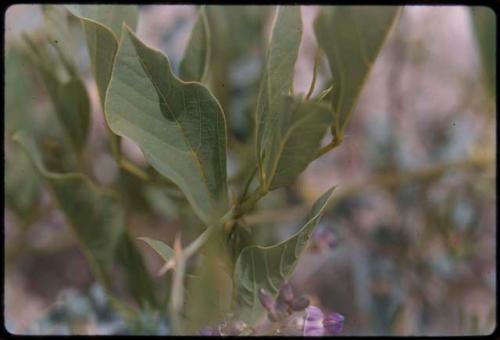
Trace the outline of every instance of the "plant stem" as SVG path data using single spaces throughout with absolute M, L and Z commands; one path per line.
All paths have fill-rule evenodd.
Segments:
M 309 90 L 306 96 L 306 99 L 309 99 L 311 96 L 314 90 L 317 78 L 317 75 L 320 58 L 320 50 L 318 46 L 317 45 L 315 55 L 315 59 L 313 71 L 313 76 Z
M 142 180 L 147 181 L 151 180 L 150 179 L 149 175 L 143 170 L 131 162 L 126 159 L 122 157 L 119 164 L 121 168 L 125 170 L 134 175 Z
M 319 158 L 333 149 L 340 145 L 342 140 L 341 138 L 334 138 L 334 140 L 330 143 L 319 150 L 314 159 L 315 161 L 318 157 Z

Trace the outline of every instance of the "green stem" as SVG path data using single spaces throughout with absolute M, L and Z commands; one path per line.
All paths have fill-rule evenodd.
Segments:
M 314 159 L 314 160 L 321 157 L 322 156 L 327 153 L 341 144 L 342 140 L 341 138 L 334 138 L 334 140 L 330 143 L 319 150 Z

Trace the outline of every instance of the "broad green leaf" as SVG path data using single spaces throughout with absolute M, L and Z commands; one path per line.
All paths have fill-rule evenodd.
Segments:
M 67 59 L 58 44 L 53 45 L 56 51 L 63 68 L 63 76 L 58 70 L 59 66 L 49 53 L 47 43 L 49 39 L 46 36 L 43 43 L 37 45 L 28 35 L 24 35 L 25 42 L 31 52 L 29 55 L 34 66 L 40 75 L 53 105 L 58 119 L 65 130 L 67 136 L 77 153 L 81 153 L 86 141 L 88 135 L 90 124 L 90 104 L 88 95 L 85 86 L 74 65 L 71 61 Z
M 284 280 L 288 278 L 292 273 L 309 239 L 314 228 L 318 223 L 327 204 L 332 195 L 334 188 L 331 188 L 318 199 L 313 206 L 307 218 L 304 226 L 290 238 L 275 245 L 267 247 L 259 246 L 250 246 L 244 249 L 238 258 L 234 274 L 234 278 L 236 293 L 235 298 L 240 309 L 240 313 L 239 317 L 244 321 L 251 324 L 257 322 L 263 311 L 263 309 L 258 298 L 258 290 L 261 288 L 265 289 L 275 295 Z
M 206 14 L 205 7 L 201 7 L 186 48 L 180 66 L 180 78 L 186 81 L 201 81 L 205 78 L 208 71 L 210 60 L 210 33 Z
M 134 30 L 136 28 L 138 20 L 138 10 L 137 6 L 133 5 L 122 6 L 118 5 L 67 5 L 68 10 L 74 15 L 81 19 L 84 30 L 93 73 L 95 78 L 102 107 L 104 110 L 106 93 L 111 76 L 114 60 L 118 47 L 118 42 L 120 37 L 122 24 L 125 23 Z M 120 155 L 120 140 L 118 136 L 112 134 L 111 138 L 112 148 L 115 155 Z
M 307 166 L 314 158 L 320 146 L 321 140 L 332 121 L 332 117 L 328 105 L 312 101 L 305 101 L 300 98 L 295 98 L 288 96 L 283 96 L 281 100 L 281 105 L 280 109 L 276 114 L 276 119 L 269 130 L 271 133 L 268 139 L 268 145 L 265 149 L 266 154 L 262 165 L 266 180 L 271 190 L 287 185 L 293 181 Z
M 400 10 L 399 6 L 325 6 L 321 10 L 314 24 L 315 35 L 319 45 L 326 53 L 333 79 L 333 89 L 331 97 L 333 112 L 335 119 L 332 126 L 332 132 L 341 138 L 347 122 L 371 68 Z
M 485 83 L 492 96 L 496 96 L 496 62 L 495 58 L 496 54 L 496 17 L 494 12 L 491 8 L 474 6 L 470 8 L 471 10 L 471 14 L 474 30 L 480 53 Z
M 146 299 L 151 303 L 155 303 L 152 293 L 152 284 L 143 263 L 142 258 L 133 245 L 124 227 L 124 211 L 117 195 L 113 192 L 100 189 L 85 176 L 78 173 L 56 173 L 48 170 L 44 164 L 40 153 L 33 139 L 23 131 L 15 134 L 13 138 L 23 149 L 30 158 L 38 172 L 48 184 L 58 205 L 65 216 L 68 223 L 72 228 L 83 249 L 92 268 L 98 279 L 110 290 L 113 285 L 113 266 L 117 261 L 125 271 L 129 287 L 139 302 Z
M 113 132 L 119 135 L 128 137 L 139 145 L 149 163 L 160 173 L 175 183 L 184 194 L 201 220 L 208 226 L 215 225 L 228 208 L 226 173 L 226 126 L 224 114 L 219 104 L 206 87 L 199 83 L 182 81 L 173 74 L 167 57 L 159 51 L 148 47 L 128 29 L 124 27 L 106 100 L 106 117 Z
M 157 253 L 162 257 L 165 262 L 167 262 L 174 258 L 174 250 L 169 246 L 163 242 L 161 241 L 145 237 L 140 237 L 137 239 L 139 239 L 145 242 Z
M 302 27 L 300 6 L 283 6 L 278 9 L 275 25 L 273 29 L 271 42 L 267 54 L 267 59 L 264 72 L 262 78 L 259 92 L 255 118 L 256 122 L 255 128 L 256 132 L 256 152 L 260 170 L 261 185 L 269 186 L 271 182 L 266 176 L 265 164 L 269 162 L 269 149 L 272 145 L 276 127 L 287 113 L 281 112 L 284 108 L 282 101 L 282 97 L 288 94 L 292 86 L 293 81 L 294 69 L 302 34 Z

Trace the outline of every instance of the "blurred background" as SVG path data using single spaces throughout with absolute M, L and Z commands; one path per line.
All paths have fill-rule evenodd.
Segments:
M 341 146 L 313 162 L 291 187 L 273 191 L 259 203 L 259 209 L 246 220 L 257 229 L 260 244 L 273 244 L 296 232 L 313 201 L 330 186 L 337 185 L 333 200 L 320 225 L 335 237 L 335 246 L 310 251 L 302 257 L 290 282 L 298 293 L 306 293 L 317 306 L 345 315 L 344 335 L 463 335 L 492 333 L 496 325 L 496 242 L 496 134 L 495 90 L 485 86 L 481 57 L 468 7 L 406 6 L 389 36 L 363 89 Z M 25 62 L 20 42 L 20 32 L 35 32 L 43 21 L 41 5 L 17 5 L 9 7 L 5 19 L 5 232 L 5 325 L 10 332 L 25 334 L 109 334 L 155 328 L 159 335 L 169 331 L 153 314 L 145 311 L 136 325 L 126 325 L 106 304 L 103 291 L 96 283 L 74 236 L 26 157 L 13 144 L 9 137 L 16 129 L 28 127 L 48 136 L 58 133 L 51 104 L 36 71 Z M 226 17 L 219 22 L 232 30 L 214 30 L 210 85 L 228 117 L 228 176 L 237 179 L 239 169 L 250 161 L 253 111 L 264 57 L 273 18 L 273 7 L 226 7 Z M 110 152 L 103 118 L 83 36 L 75 52 L 78 67 L 84 79 L 92 104 L 92 126 L 86 152 L 93 159 L 88 174 L 101 186 L 116 186 L 126 201 L 128 230 L 135 236 L 149 236 L 172 244 L 177 229 L 194 236 L 201 232 L 188 205 L 179 203 L 157 187 L 148 186 L 116 166 Z M 140 6 L 138 34 L 146 43 L 167 53 L 176 71 L 196 17 L 196 6 Z M 302 6 L 304 32 L 294 80 L 294 93 L 307 92 L 311 80 L 316 44 L 312 27 L 318 6 Z M 146 167 L 142 154 L 133 142 L 123 139 L 122 147 L 127 159 Z M 150 248 L 137 242 L 153 276 L 161 266 L 161 261 Z M 330 75 L 326 59 L 321 62 L 315 94 L 327 87 Z M 68 16 L 69 24 L 81 34 L 78 20 Z

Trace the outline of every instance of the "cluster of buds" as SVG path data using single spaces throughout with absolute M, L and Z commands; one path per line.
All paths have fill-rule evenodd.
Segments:
M 294 312 L 303 310 L 309 306 L 309 300 L 305 296 L 295 297 L 291 285 L 286 281 L 280 288 L 276 299 L 273 298 L 270 293 L 263 289 L 259 289 L 258 294 L 259 299 L 264 308 L 267 310 L 267 314 L 270 321 L 275 322 L 285 319 Z

